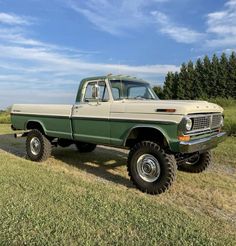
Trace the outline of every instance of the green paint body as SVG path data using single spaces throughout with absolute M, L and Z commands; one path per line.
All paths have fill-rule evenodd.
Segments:
M 112 145 L 120 147 L 124 147 L 126 139 L 133 128 L 142 127 L 152 128 L 157 130 L 161 132 L 165 137 L 172 151 L 178 152 L 177 128 L 177 124 L 163 123 L 152 121 L 119 120 L 105 119 L 81 118 L 73 117 L 75 118 L 53 116 L 29 115 L 11 114 L 11 120 L 13 125 L 16 129 L 20 129 L 27 130 L 27 122 L 38 122 L 43 128 L 47 136 L 58 138 L 71 139 L 99 144 L 103 144 Z
M 11 121 L 13 126 L 18 129 L 27 130 L 27 124 L 30 122 L 36 122 L 40 124 L 43 128 L 46 135 L 52 137 L 63 138 L 68 139 L 72 139 L 72 127 L 71 122 L 69 117 L 49 116 L 34 115 L 18 114 L 11 114 Z

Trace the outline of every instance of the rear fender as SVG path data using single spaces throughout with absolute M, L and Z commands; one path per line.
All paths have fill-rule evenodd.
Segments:
M 35 123 L 39 124 L 42 128 L 45 134 L 47 133 L 47 131 L 43 123 L 39 120 L 28 120 L 25 124 L 24 128 L 25 130 L 29 130 L 27 127 L 28 124 L 31 123 Z

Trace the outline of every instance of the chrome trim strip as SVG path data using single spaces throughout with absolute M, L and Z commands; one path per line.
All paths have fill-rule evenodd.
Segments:
M 189 134 L 187 135 L 192 136 L 199 136 L 204 134 L 215 133 L 213 132 L 218 132 L 218 128 L 213 128 L 215 129 L 207 129 L 206 131 L 192 132 Z

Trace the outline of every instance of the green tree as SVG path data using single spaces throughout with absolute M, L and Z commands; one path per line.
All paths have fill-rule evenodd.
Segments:
M 183 63 L 180 70 L 178 83 L 177 96 L 178 99 L 189 99 L 187 98 L 186 97 L 186 82 L 188 79 L 188 72 L 187 67 L 185 63 Z
M 173 72 L 168 72 L 165 78 L 164 86 L 163 88 L 164 98 L 167 99 L 172 99 L 173 95 L 173 89 L 172 91 L 173 85 L 174 76 Z
M 233 51 L 229 58 L 229 71 L 228 78 L 226 86 L 226 96 L 229 97 L 234 97 L 232 98 L 236 99 L 236 53 L 234 52 Z
M 208 96 L 213 97 L 218 97 L 218 92 L 220 89 L 219 80 L 220 73 L 219 75 L 220 67 L 219 60 L 215 53 L 212 58 L 211 65 L 211 80 L 209 82 L 210 88 L 211 88 L 209 92 Z
M 184 62 L 181 66 L 180 72 L 168 72 L 164 84 L 163 91 L 165 98 L 178 99 L 205 99 L 219 97 L 229 97 L 236 98 L 236 53 L 232 51 L 232 54 L 228 58 L 224 52 L 219 59 L 215 53 L 210 61 L 208 56 L 206 55 L 203 60 L 199 59 L 197 60 L 195 66 L 190 60 L 187 65 Z
M 202 85 L 201 85 L 203 89 L 202 95 L 207 97 L 208 96 L 211 94 L 211 89 L 212 91 L 211 84 L 212 77 L 211 68 L 212 70 L 211 62 L 208 56 L 205 56 L 203 60 L 203 78 Z
M 219 66 L 219 70 L 218 72 L 219 76 L 219 80 L 217 86 L 217 96 L 220 97 L 227 97 L 227 82 L 229 78 L 229 63 L 227 57 L 225 53 L 222 53 L 220 60 Z
M 195 76 L 194 76 L 192 88 L 194 99 L 197 99 L 206 97 L 206 94 L 204 94 L 204 88 L 205 84 L 204 77 L 204 68 L 202 60 L 200 58 L 196 61 L 195 68 Z
M 165 98 L 164 95 L 163 90 L 161 86 L 154 86 L 153 89 L 156 94 L 160 99 L 164 99 Z
M 177 72 L 174 73 L 172 88 L 172 90 L 173 96 L 172 94 L 172 99 L 176 99 L 178 98 L 177 94 L 179 81 L 179 73 Z
M 194 99 L 193 89 L 193 85 L 195 77 L 195 72 L 193 62 L 190 60 L 187 65 L 187 75 L 185 83 L 185 98 L 188 99 Z

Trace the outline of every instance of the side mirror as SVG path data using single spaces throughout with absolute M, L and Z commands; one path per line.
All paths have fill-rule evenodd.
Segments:
M 96 100 L 99 100 L 99 92 L 100 86 L 99 88 L 98 84 L 94 84 L 92 88 L 92 98 Z

